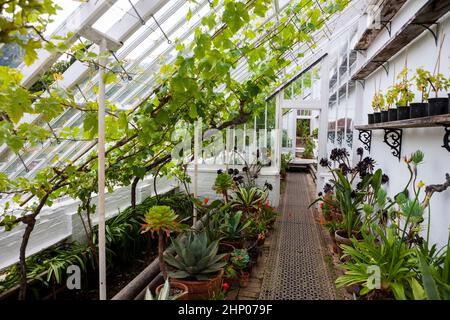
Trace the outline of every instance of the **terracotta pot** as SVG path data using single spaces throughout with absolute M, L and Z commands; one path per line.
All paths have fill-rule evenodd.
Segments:
M 170 288 L 175 288 L 184 291 L 176 300 L 188 300 L 188 287 L 184 284 L 175 280 L 171 280 L 169 281 L 170 285 Z M 158 296 L 160 292 L 164 286 L 164 284 L 160 284 L 156 289 L 156 293 Z
M 188 290 L 187 299 L 190 300 L 207 300 L 211 299 L 221 291 L 223 275 L 225 270 L 221 269 L 218 274 L 214 277 L 207 280 L 200 281 L 198 280 L 194 280 L 176 279 L 176 281 L 181 283 L 187 286 Z
M 352 245 L 352 241 L 348 238 L 345 230 L 340 229 L 335 231 L 335 240 L 337 243 L 338 244 Z M 354 232 L 352 232 L 355 238 L 359 240 L 358 241 L 362 241 L 357 238 L 360 238 L 360 236 L 358 232 L 352 231 Z
M 246 271 L 241 271 L 241 273 L 239 275 L 239 284 L 241 288 L 244 288 L 248 286 L 249 281 L 250 277 L 250 273 Z

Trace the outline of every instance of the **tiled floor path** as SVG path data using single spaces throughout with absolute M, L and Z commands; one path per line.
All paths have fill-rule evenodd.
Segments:
M 320 226 L 315 219 L 314 210 L 308 208 L 314 197 L 313 191 L 314 187 L 311 177 L 305 173 L 288 173 L 286 189 L 280 201 L 279 211 L 281 215 L 276 222 L 273 234 L 267 239 L 262 251 L 262 256 L 258 261 L 257 266 L 253 269 L 251 279 L 247 287 L 238 289 L 228 295 L 229 299 L 249 300 L 254 299 L 293 299 L 297 300 L 326 299 L 338 299 L 334 284 L 334 271 L 331 261 L 328 247 L 325 243 L 326 236 Z

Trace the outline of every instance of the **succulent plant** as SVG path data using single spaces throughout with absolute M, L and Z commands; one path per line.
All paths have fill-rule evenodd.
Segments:
M 230 260 L 233 265 L 237 268 L 240 269 L 244 269 L 247 265 L 250 259 L 248 252 L 244 249 L 235 249 L 231 254 Z
M 231 240 L 238 239 L 242 238 L 242 233 L 248 228 L 251 223 L 251 220 L 248 220 L 244 223 L 241 222 L 242 218 L 242 213 L 243 212 L 239 211 L 233 214 L 227 213 L 226 212 L 224 217 L 224 221 L 220 228 L 221 232 L 225 239 Z
M 217 177 L 216 177 L 213 189 L 216 193 L 221 194 L 223 195 L 226 202 L 228 202 L 228 191 L 233 188 L 234 184 L 233 177 L 229 174 L 221 172 L 222 173 L 218 173 Z
M 215 241 L 209 242 L 206 232 L 202 232 L 200 233 L 188 233 L 184 239 L 175 239 L 172 243 L 175 250 L 175 256 L 171 254 L 166 254 L 164 257 L 166 263 L 174 268 L 176 270 L 169 273 L 172 278 L 194 278 L 198 280 L 206 280 L 221 270 L 227 263 L 223 260 L 226 254 L 217 254 L 219 241 Z
M 167 279 L 167 275 L 163 257 L 164 247 L 164 233 L 168 238 L 171 232 L 180 231 L 186 228 L 187 226 L 182 224 L 177 221 L 178 215 L 168 206 L 153 206 L 148 212 L 144 214 L 144 219 L 145 223 L 142 227 L 142 233 L 150 231 L 151 233 L 156 232 L 158 233 L 158 255 L 159 259 L 160 269 L 165 279 Z
M 148 287 L 147 287 L 144 300 L 175 300 L 179 297 L 185 293 L 183 292 L 174 296 L 170 296 L 170 284 L 169 279 L 166 279 L 163 287 L 159 293 L 156 297 L 152 295 L 152 294 Z

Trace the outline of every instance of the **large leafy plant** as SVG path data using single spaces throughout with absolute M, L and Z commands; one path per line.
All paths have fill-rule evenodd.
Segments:
M 256 187 L 247 188 L 241 187 L 236 191 L 234 199 L 230 202 L 230 207 L 236 210 L 242 211 L 245 215 L 249 215 L 258 213 L 262 208 L 263 204 L 267 202 L 268 193 Z
M 218 240 L 209 242 L 206 232 L 199 233 L 188 233 L 184 239 L 176 239 L 172 242 L 175 254 L 167 254 L 163 257 L 168 264 L 176 270 L 169 272 L 169 275 L 174 278 L 184 278 L 202 280 L 206 280 L 215 274 L 216 274 L 227 264 L 224 260 L 225 254 L 218 254 Z
M 223 222 L 220 226 L 221 233 L 224 239 L 230 240 L 234 240 L 242 238 L 243 234 L 250 225 L 252 220 L 246 220 L 244 219 L 242 211 L 238 211 L 235 213 L 230 213 L 226 212 L 224 216 Z
M 417 267 L 417 259 L 414 250 L 408 247 L 406 243 L 402 242 L 394 225 L 385 230 L 377 224 L 371 227 L 373 234 L 370 232 L 363 232 L 363 237 L 364 241 L 358 241 L 352 238 L 352 246 L 342 245 L 344 254 L 349 260 L 341 266 L 346 272 L 336 280 L 337 287 L 355 285 L 361 285 L 362 287 L 359 294 L 363 296 L 373 292 L 373 295 L 384 298 L 393 297 L 403 300 L 408 298 L 419 299 L 424 299 L 424 291 L 417 278 L 416 265 Z M 374 274 L 373 270 L 380 270 Z M 379 286 L 377 289 L 377 282 L 379 280 Z M 374 278 L 379 276 L 379 279 Z

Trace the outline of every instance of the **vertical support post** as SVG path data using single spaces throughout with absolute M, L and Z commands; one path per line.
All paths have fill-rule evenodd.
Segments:
M 282 92 L 281 92 L 276 95 L 276 115 L 274 141 L 275 146 L 274 151 L 274 160 L 275 166 L 278 171 L 280 171 L 281 157 L 281 150 L 282 128 L 282 117 L 281 100 L 281 96 Z
M 198 165 L 199 155 L 200 143 L 201 127 L 202 121 L 201 123 L 201 118 L 199 118 L 196 123 L 194 127 L 194 182 L 193 180 L 194 188 L 194 198 L 196 199 L 198 196 Z M 194 204 L 193 217 L 193 225 L 194 227 L 197 221 L 197 209 L 195 205 Z
M 328 136 L 328 120 L 329 98 L 329 56 L 325 56 L 321 62 L 320 79 L 321 83 L 320 92 L 320 112 L 317 155 L 319 160 L 323 158 L 327 157 L 327 149 L 326 151 Z M 323 181 L 322 177 L 325 170 L 320 166 L 318 166 L 318 175 L 317 192 L 322 189 Z
M 98 207 L 98 228 L 99 250 L 99 296 L 100 300 L 107 300 L 106 291 L 106 264 L 105 241 L 105 89 L 104 76 L 106 61 L 105 55 L 107 51 L 106 44 L 106 40 L 102 39 L 100 46 L 99 65 L 99 80 L 98 103 Z

